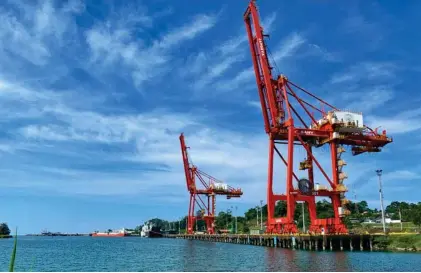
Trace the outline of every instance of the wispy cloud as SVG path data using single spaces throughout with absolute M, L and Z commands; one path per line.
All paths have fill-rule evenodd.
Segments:
M 142 40 L 135 35 L 135 30 L 130 24 L 144 23 L 144 19 L 140 21 L 132 20 L 128 22 L 121 18 L 119 23 L 116 28 L 113 23 L 108 22 L 98 24 L 86 33 L 86 40 L 92 52 L 92 56 L 91 61 L 95 63 L 101 63 L 112 69 L 116 65 L 122 65 L 130 70 L 135 86 L 139 87 L 146 81 L 169 70 L 165 65 L 175 57 L 171 53 L 183 42 L 194 39 L 198 35 L 211 28 L 216 24 L 216 16 L 203 14 L 196 16 L 183 25 L 170 30 L 160 38 L 152 41 Z
M 375 110 L 388 104 L 395 98 L 397 87 L 400 81 L 398 76 L 401 68 L 393 62 L 374 62 L 364 61 L 352 65 L 340 72 L 333 73 L 328 82 L 323 85 L 323 89 L 327 90 L 331 90 L 328 94 L 332 96 L 331 102 L 340 108 L 355 111 L 362 112 L 366 115 L 372 114 Z M 340 90 L 339 94 L 336 90 Z
M 261 103 L 258 101 L 248 101 L 247 104 L 252 107 L 259 109 L 261 109 Z
M 239 67 L 238 65 L 244 61 L 249 52 L 247 44 L 248 40 L 244 27 L 242 27 L 238 34 L 234 35 L 220 44 L 206 51 L 202 51 L 190 57 L 186 63 L 186 67 L 183 67 L 180 73 L 183 77 L 191 78 L 192 80 L 191 89 L 201 97 L 203 94 L 204 90 L 213 89 L 219 89 L 225 85 L 224 80 L 226 79 L 225 74 L 231 75 Z M 267 32 L 271 31 L 276 18 L 276 13 L 273 13 L 263 20 L 262 24 Z M 242 76 L 239 77 L 235 76 L 239 81 Z
M 391 134 L 400 134 L 412 132 L 421 129 L 421 109 L 420 108 L 416 109 L 403 111 L 399 113 L 394 113 L 388 116 L 382 115 L 383 116 L 377 115 L 372 115 L 367 118 L 371 124 L 379 124 Z
M 61 47 L 68 46 L 72 41 L 66 37 L 73 35 L 77 28 L 71 17 L 75 14 L 80 13 L 85 7 L 77 1 L 71 1 L 62 5 L 56 9 L 51 1 L 41 1 L 35 7 L 20 1 L 13 1 L 13 9 L 7 10 L 4 8 L 0 10 L 0 23 L 2 27 L 0 31 L 0 38 L 8 42 L 1 45 L 2 50 L 6 50 L 13 53 L 17 57 L 21 58 L 35 65 L 45 65 L 50 57 L 54 54 L 54 51 Z
M 331 78 L 330 83 L 335 84 L 350 82 L 356 82 L 364 80 L 385 80 L 390 81 L 395 79 L 395 74 L 399 68 L 393 63 L 389 62 L 363 62 L 356 65 L 351 66 L 348 71 L 340 73 L 334 74 Z
M 244 68 L 239 70 L 233 77 L 229 79 L 225 78 L 220 80 L 213 85 L 217 90 L 224 91 L 240 90 L 244 91 L 244 90 L 253 86 L 255 79 L 253 67 Z M 294 32 L 289 35 L 282 40 L 276 50 L 270 54 L 271 58 L 272 65 L 275 65 L 285 59 L 292 57 L 297 51 L 305 42 L 305 38 L 299 34 Z

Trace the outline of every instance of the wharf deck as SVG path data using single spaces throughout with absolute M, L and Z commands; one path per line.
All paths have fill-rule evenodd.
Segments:
M 325 235 L 318 235 L 298 234 L 294 235 L 276 234 L 263 234 L 259 235 L 239 234 L 224 234 L 226 235 L 215 234 L 211 235 L 207 234 L 172 234 L 163 236 L 167 238 L 172 238 L 218 242 L 254 245 L 258 246 L 277 247 L 295 249 L 318 250 L 329 250 L 372 251 L 374 238 L 383 235 L 361 234 Z

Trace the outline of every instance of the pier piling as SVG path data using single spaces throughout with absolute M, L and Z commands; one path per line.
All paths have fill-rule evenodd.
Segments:
M 313 250 L 317 251 L 321 249 L 324 251 L 344 251 L 348 250 L 353 251 L 358 250 L 362 251 L 367 250 L 373 251 L 373 244 L 374 236 L 370 235 L 316 235 L 300 234 L 296 235 L 274 234 L 264 234 L 257 235 L 243 234 L 227 235 L 222 234 L 220 235 L 216 234 L 212 235 L 206 234 L 194 234 L 190 235 L 186 234 L 172 234 L 163 236 L 167 238 L 175 238 L 193 240 L 199 240 L 211 242 L 215 242 L 252 245 L 269 247 L 308 250 Z

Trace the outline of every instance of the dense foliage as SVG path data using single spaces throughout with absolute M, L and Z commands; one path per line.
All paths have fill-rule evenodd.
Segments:
M 10 230 L 7 224 L 8 223 L 0 223 L 0 236 L 6 236 L 10 235 Z

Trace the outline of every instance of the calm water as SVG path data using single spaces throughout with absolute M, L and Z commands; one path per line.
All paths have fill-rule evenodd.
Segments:
M 66 237 L 19 237 L 15 271 L 416 271 L 421 269 L 421 254 L 405 253 L 357 252 L 319 252 L 268 248 L 264 247 L 172 239 L 118 238 Z M 0 271 L 7 271 L 12 248 L 13 240 L 0 240 Z

